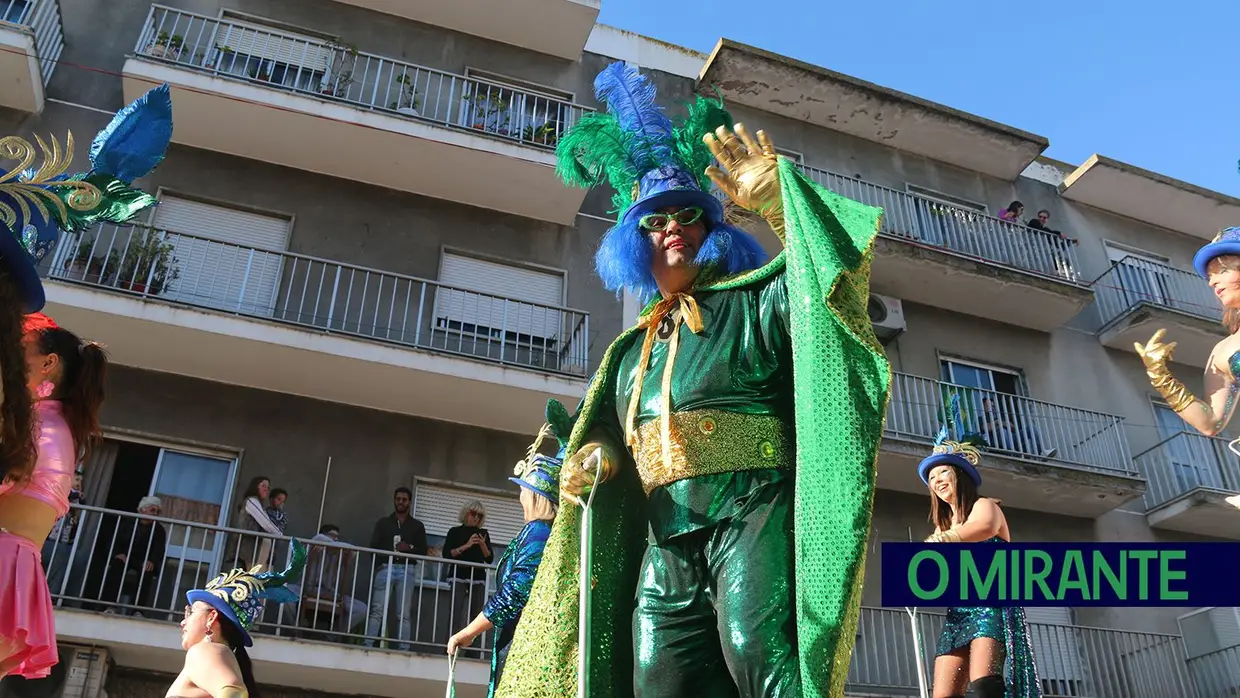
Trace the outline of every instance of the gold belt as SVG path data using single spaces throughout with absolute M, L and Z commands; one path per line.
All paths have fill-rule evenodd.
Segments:
M 647 495 L 657 488 L 684 479 L 705 475 L 748 470 L 775 468 L 791 469 L 795 459 L 793 430 L 778 417 L 705 409 L 672 413 L 669 422 L 670 459 L 664 460 L 661 419 L 650 420 L 638 427 L 632 451 L 638 472 Z

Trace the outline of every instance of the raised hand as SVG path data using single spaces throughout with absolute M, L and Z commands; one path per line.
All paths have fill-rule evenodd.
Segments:
M 766 217 L 779 212 L 782 206 L 782 198 L 778 170 L 778 156 L 771 141 L 763 131 L 758 131 L 756 142 L 743 125 L 737 122 L 734 132 L 721 125 L 714 134 L 707 134 L 702 138 L 722 168 L 711 165 L 705 172 L 718 187 L 728 195 L 737 205 Z
M 1166 332 L 1166 328 L 1160 328 L 1145 345 L 1134 343 L 1135 350 L 1149 370 L 1164 369 L 1167 363 L 1171 360 L 1177 342 L 1163 343 L 1162 340 Z

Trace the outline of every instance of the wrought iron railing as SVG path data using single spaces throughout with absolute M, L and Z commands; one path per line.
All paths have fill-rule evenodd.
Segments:
M 64 35 L 59 4 L 58 0 L 0 0 L 0 23 L 9 23 L 26 26 L 33 32 L 38 60 L 44 86 L 50 81 L 64 47 Z
M 1107 472 L 1135 475 L 1121 417 L 978 388 L 967 387 L 900 373 L 895 373 L 885 429 L 889 436 L 920 441 L 931 441 L 945 422 L 952 394 L 959 395 L 960 412 L 964 430 L 985 438 L 989 450 L 1014 457 L 1060 463 Z
M 249 82 L 276 89 L 348 103 L 355 107 L 442 124 L 547 149 L 553 148 L 563 133 L 590 109 L 555 96 L 484 79 L 460 75 L 360 51 L 349 45 L 294 34 L 258 24 L 207 16 L 153 4 L 134 49 L 136 55 L 223 77 Z
M 838 194 L 884 209 L 881 233 L 890 237 L 941 248 L 963 255 L 1041 275 L 1077 283 L 1080 277 L 1075 242 L 1065 237 L 1001 219 L 976 211 L 813 167 L 802 166 L 808 177 Z
M 1196 685 L 1199 698 L 1233 698 L 1240 694 L 1240 646 L 1233 646 L 1218 651 L 1192 658 L 1187 661 L 1188 669 Z
M 419 278 L 282 251 L 254 248 L 147 226 L 102 225 L 82 234 L 63 234 L 54 254 L 49 256 L 51 277 L 136 295 L 380 341 L 579 377 L 587 376 L 591 338 L 588 313 L 564 307 L 549 306 L 479 292 Z
M 1237 457 L 1229 451 L 1226 440 L 1182 431 L 1136 456 L 1134 462 L 1149 484 L 1145 499 L 1146 509 L 1151 509 L 1198 488 L 1209 489 L 1235 493 L 1240 491 L 1240 466 Z
M 1177 311 L 1216 322 L 1222 319 L 1222 311 L 1219 302 L 1205 281 L 1193 273 L 1133 256 L 1129 256 L 1115 263 L 1093 283 L 1102 327 L 1106 327 L 1142 303 Z

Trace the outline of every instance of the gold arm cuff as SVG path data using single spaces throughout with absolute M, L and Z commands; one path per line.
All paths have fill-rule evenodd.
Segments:
M 250 698 L 246 688 L 233 685 L 223 686 L 218 697 L 219 698 Z
M 1146 372 L 1152 385 L 1160 394 L 1172 410 L 1178 413 L 1182 412 L 1198 401 L 1178 379 L 1177 380 L 1164 365 L 1160 370 Z
M 719 473 L 772 468 L 792 469 L 795 459 L 795 444 L 792 429 L 776 416 L 754 415 L 708 409 L 673 413 L 670 417 L 671 451 L 671 467 L 666 467 L 663 460 L 659 419 L 649 420 L 637 428 L 633 455 L 642 484 L 647 496 L 656 488 L 687 478 Z

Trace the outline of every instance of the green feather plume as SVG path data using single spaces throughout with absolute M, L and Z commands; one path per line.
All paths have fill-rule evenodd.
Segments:
M 715 99 L 699 96 L 695 101 L 687 105 L 688 113 L 682 124 L 674 129 L 674 156 L 680 165 L 697 176 L 700 186 L 705 190 L 710 190 L 711 182 L 705 171 L 713 162 L 713 157 L 703 140 L 703 136 L 714 131 L 722 125 L 730 129 L 734 126 L 733 118 L 725 109 L 721 98 Z

